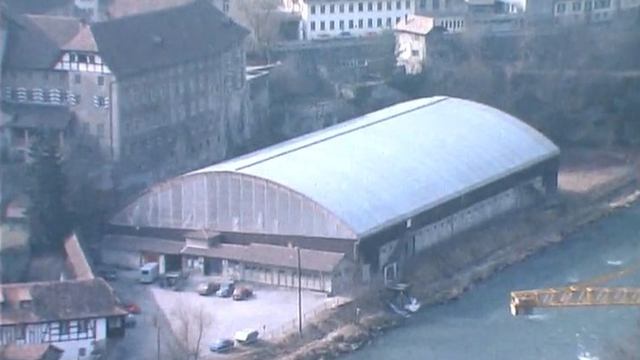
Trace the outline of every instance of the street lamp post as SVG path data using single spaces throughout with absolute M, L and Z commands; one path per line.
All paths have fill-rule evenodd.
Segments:
M 297 260 L 298 283 L 298 330 L 301 337 L 302 337 L 302 297 L 301 276 L 302 275 L 301 268 L 301 263 L 300 248 L 296 246 Z

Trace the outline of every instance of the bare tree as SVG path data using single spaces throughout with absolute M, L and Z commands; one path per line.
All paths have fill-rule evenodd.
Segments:
M 198 360 L 201 354 L 202 348 L 202 344 L 206 330 L 214 323 L 210 313 L 205 308 L 203 304 L 195 307 L 189 307 L 189 302 L 185 301 L 178 304 L 172 313 L 174 324 L 174 333 L 180 349 L 176 349 L 173 353 L 176 360 Z
M 252 30 L 252 41 L 250 44 L 253 50 L 267 50 L 267 57 L 269 48 L 273 43 L 277 41 L 280 33 L 280 28 L 283 14 L 279 10 L 280 1 L 276 0 L 238 0 L 237 5 L 237 17 L 240 23 L 248 27 Z

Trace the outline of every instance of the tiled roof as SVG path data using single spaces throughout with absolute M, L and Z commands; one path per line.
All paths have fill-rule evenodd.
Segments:
M 50 344 L 35 344 L 15 345 L 10 345 L 0 346 L 0 359 L 5 360 L 59 360 L 63 354 L 63 350 Z
M 90 26 L 83 25 L 78 33 L 69 41 L 64 44 L 61 48 L 62 50 L 75 51 L 98 52 L 98 48 L 94 38 Z
M 290 268 L 294 269 L 297 268 L 297 254 L 295 248 L 274 245 L 258 244 L 252 244 L 247 246 L 231 244 L 219 244 L 206 249 L 201 248 L 185 247 L 182 252 L 183 254 L 239 261 L 249 263 L 277 267 Z M 328 252 L 305 249 L 300 250 L 301 262 L 301 268 L 304 270 L 317 271 L 328 273 L 333 272 L 337 265 L 344 259 L 345 255 L 340 253 Z
M 11 18 L 9 24 L 5 63 L 7 67 L 27 69 L 51 69 L 60 58 L 62 46 L 74 38 L 78 33 L 82 26 L 79 19 L 53 16 L 27 15 L 16 15 Z
M 102 279 L 97 278 L 89 280 L 80 280 L 56 282 L 8 284 L 0 285 L 0 290 L 3 294 L 4 304 L 0 312 L 0 325 L 9 325 L 21 323 L 32 323 L 114 316 L 121 316 L 127 314 L 119 305 L 111 287 Z M 21 306 L 20 301 L 31 301 L 25 306 Z
M 74 0 L 2 0 L 13 12 L 24 14 L 32 14 L 45 15 L 53 13 L 65 12 L 66 9 L 71 9 L 74 5 Z
M 164 254 L 171 254 L 178 255 L 186 243 L 183 241 L 175 241 L 158 238 L 120 235 L 108 235 L 103 238 L 101 245 L 103 249 L 107 250 L 112 249 L 130 251 L 141 251 L 156 252 Z
M 408 15 L 401 18 L 396 25 L 396 31 L 407 32 L 421 35 L 425 35 L 429 33 L 434 27 L 434 19 L 430 17 L 421 16 L 417 15 Z
M 94 278 L 94 275 L 79 241 L 76 235 L 74 234 L 66 240 L 64 244 L 67 262 L 70 269 L 75 280 L 89 280 Z
M 155 11 L 171 7 L 179 6 L 195 1 L 193 0 L 112 0 L 108 7 L 108 13 L 110 18 L 116 18 L 138 14 L 153 11 Z
M 97 23 L 92 26 L 93 35 L 100 51 L 101 56 L 112 72 L 119 76 L 130 75 L 154 69 L 192 61 L 222 53 L 242 44 L 249 31 L 236 23 L 218 9 L 209 0 L 197 0 L 183 5 Z

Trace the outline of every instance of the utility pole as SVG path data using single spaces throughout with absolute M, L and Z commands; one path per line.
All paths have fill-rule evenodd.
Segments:
M 302 273 L 301 268 L 301 263 L 300 248 L 296 246 L 297 258 L 298 281 L 298 328 L 300 336 L 302 337 L 302 296 L 301 277 Z
M 160 328 L 157 315 L 155 315 L 154 318 L 154 326 L 156 327 L 157 333 L 156 339 L 157 355 L 157 360 L 160 360 L 161 358 L 160 347 L 161 349 L 160 332 Z

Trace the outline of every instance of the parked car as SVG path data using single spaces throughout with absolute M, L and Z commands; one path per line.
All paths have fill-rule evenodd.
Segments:
M 230 339 L 221 339 L 214 341 L 209 347 L 209 348 L 211 352 L 220 353 L 225 353 L 231 351 L 234 347 L 234 341 Z
M 124 306 L 127 312 L 131 314 L 140 314 L 141 312 L 141 311 L 140 307 L 136 304 L 131 302 L 132 303 L 126 303 Z
M 220 283 L 220 288 L 216 291 L 216 295 L 219 297 L 231 297 L 235 289 L 235 285 L 233 281 L 228 281 L 221 284 Z
M 220 284 L 218 284 L 214 282 L 203 282 L 198 285 L 197 289 L 197 293 L 202 296 L 208 296 L 214 293 L 220 289 Z
M 255 330 L 251 329 L 247 329 L 236 332 L 234 337 L 235 341 L 242 345 L 249 345 L 253 343 L 257 342 L 259 336 L 259 332 Z
M 101 269 L 98 271 L 98 275 L 104 279 L 108 281 L 116 281 L 117 279 L 117 274 L 115 270 L 111 269 Z
M 253 295 L 253 291 L 249 288 L 242 286 L 236 288 L 235 289 L 232 296 L 233 300 L 239 301 L 248 299 L 249 298 Z

